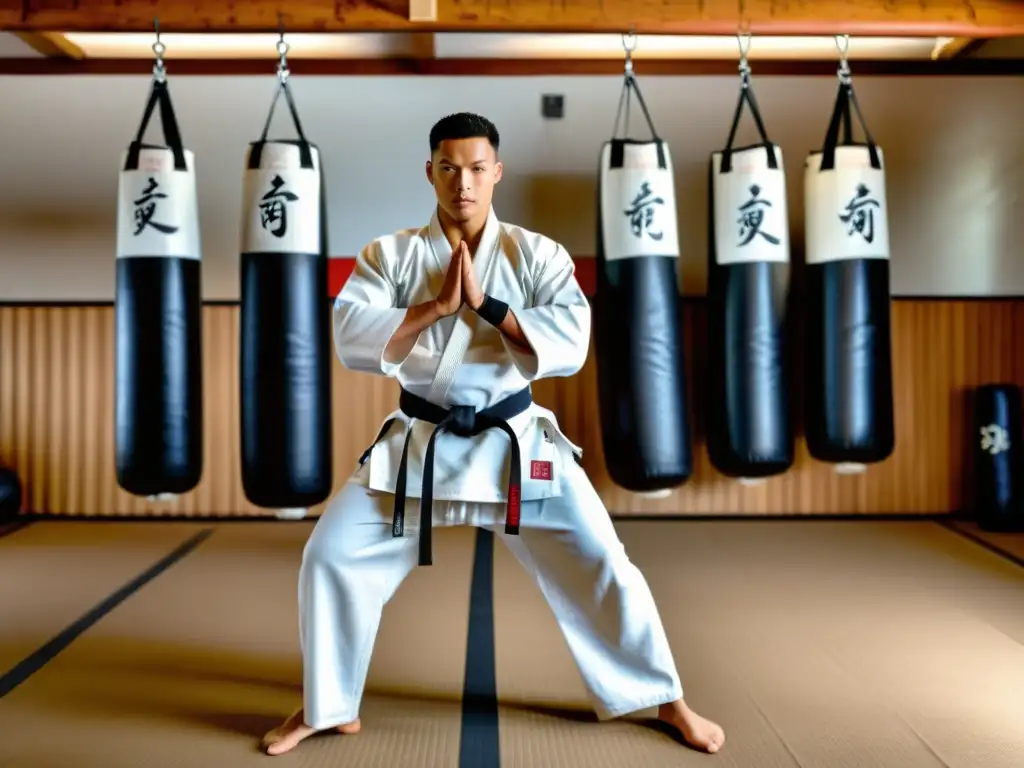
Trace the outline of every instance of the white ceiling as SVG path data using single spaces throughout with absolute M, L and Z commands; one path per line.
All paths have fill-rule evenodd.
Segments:
M 624 50 L 619 35 L 491 34 L 464 33 L 434 35 L 434 55 L 440 58 L 621 58 Z M 404 33 L 369 33 L 365 34 L 297 34 L 286 36 L 291 58 L 377 58 L 415 55 L 419 47 L 415 35 Z M 166 34 L 161 37 L 166 47 L 165 58 L 276 58 L 277 35 Z M 637 38 L 635 59 L 662 58 L 735 59 L 739 53 L 735 38 L 649 36 Z M 834 59 L 838 53 L 833 37 L 812 38 L 752 37 L 748 55 L 750 59 Z M 851 38 L 848 54 L 850 59 L 928 59 L 945 38 Z M 154 39 L 152 34 L 67 34 L 67 38 L 92 58 L 151 58 Z M 1024 38 L 992 40 L 970 55 L 977 58 L 1024 58 Z M 13 33 L 0 32 L 0 58 L 38 58 L 42 56 Z

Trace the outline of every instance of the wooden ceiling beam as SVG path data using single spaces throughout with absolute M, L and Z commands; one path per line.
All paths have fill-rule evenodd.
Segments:
M 437 6 L 438 0 L 408 0 L 408 17 L 411 23 L 436 23 L 438 7 Z M 418 32 L 413 35 L 412 43 L 413 51 L 412 57 L 416 59 L 434 59 L 436 55 L 436 36 L 434 32 Z
M 933 57 L 936 59 L 949 59 L 966 58 L 970 56 L 984 45 L 988 40 L 962 37 L 956 37 L 952 38 L 948 38 L 936 46 L 936 50 Z
M 438 0 L 409 0 L 408 19 L 413 23 L 436 23 L 438 11 Z
M 293 77 L 318 76 L 480 76 L 489 77 L 622 75 L 622 61 L 565 59 L 547 60 L 515 59 L 437 59 L 423 54 L 405 58 L 351 59 L 291 59 L 288 64 Z M 859 60 L 853 63 L 854 79 L 883 76 L 1002 76 L 1019 77 L 1024 75 L 1024 60 L 972 59 L 947 59 L 943 60 Z M 0 76 L 151 75 L 152 62 L 140 59 L 30 59 L 0 58 Z M 238 76 L 273 77 L 273 62 L 265 59 L 181 59 L 168 63 L 170 78 L 205 76 Z M 654 59 L 636 63 L 636 70 L 641 79 L 680 76 L 736 76 L 736 62 L 726 60 L 689 60 Z M 836 78 L 836 63 L 829 61 L 802 61 L 766 60 L 757 62 L 756 77 L 788 76 Z
M 436 39 L 434 34 L 429 32 L 418 32 L 413 34 L 411 44 L 412 50 L 411 57 L 415 59 L 434 59 L 436 56 Z
M 732 35 L 741 29 L 754 34 L 793 35 L 865 35 L 988 38 L 1024 35 L 1024 2 L 1013 0 L 745 0 L 426 0 L 250 0 L 0 0 L 0 28 L 15 31 L 144 32 L 153 30 L 154 18 L 159 18 L 162 32 L 277 32 L 281 12 L 286 32 L 426 31 L 577 32 L 657 34 Z
M 84 52 L 64 35 L 59 33 L 45 32 L 15 32 L 16 36 L 38 53 L 49 58 L 65 58 L 78 60 L 84 58 Z

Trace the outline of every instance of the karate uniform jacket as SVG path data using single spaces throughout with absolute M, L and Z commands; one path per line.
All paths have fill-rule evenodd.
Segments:
M 443 407 L 470 405 L 482 411 L 542 378 L 572 376 L 583 367 L 588 351 L 591 329 L 591 308 L 575 277 L 574 263 L 565 248 L 550 238 L 498 220 L 492 208 L 472 263 L 481 291 L 509 305 L 535 353 L 519 349 L 467 306 L 423 331 L 406 357 L 386 363 L 383 351 L 404 319 L 407 307 L 434 300 L 439 294 L 453 253 L 435 213 L 426 227 L 399 231 L 371 242 L 358 255 L 353 273 L 337 297 L 332 311 L 336 351 L 346 369 L 396 378 L 404 389 Z M 470 438 L 442 432 L 435 441 L 433 499 L 484 502 L 506 502 L 508 480 L 509 436 L 493 428 Z M 583 453 L 564 436 L 552 411 L 535 404 L 509 421 L 521 445 L 522 502 L 558 496 L 562 470 Z M 371 490 L 393 493 L 407 431 L 412 429 L 408 459 L 408 497 L 417 498 L 420 492 L 424 451 L 435 424 L 408 418 L 400 409 L 386 417 L 396 421 L 370 451 L 368 472 L 357 474 L 352 481 L 365 483 Z

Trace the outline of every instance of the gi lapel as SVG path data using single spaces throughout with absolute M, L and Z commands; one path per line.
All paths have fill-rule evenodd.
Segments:
M 433 403 L 442 404 L 455 378 L 456 373 L 469 348 L 473 333 L 470 317 L 472 310 L 464 306 L 455 317 L 455 321 L 426 398 Z M 489 213 L 479 245 L 473 259 L 473 266 L 480 286 L 484 285 L 497 250 L 500 245 L 500 224 L 492 207 Z M 441 227 L 436 210 L 429 226 L 429 241 L 436 260 L 441 269 L 446 271 L 451 261 L 452 249 Z

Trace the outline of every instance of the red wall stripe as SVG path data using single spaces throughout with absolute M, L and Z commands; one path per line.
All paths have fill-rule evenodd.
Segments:
M 329 260 L 329 291 L 332 299 L 337 295 L 353 271 L 355 261 L 354 257 L 334 257 Z M 596 285 L 596 264 L 594 259 L 589 257 L 582 257 L 575 259 L 577 279 L 582 289 L 587 296 L 593 296 Z
M 353 257 L 333 257 L 328 260 L 328 273 L 329 293 L 332 300 L 338 294 L 353 271 L 355 260 Z

